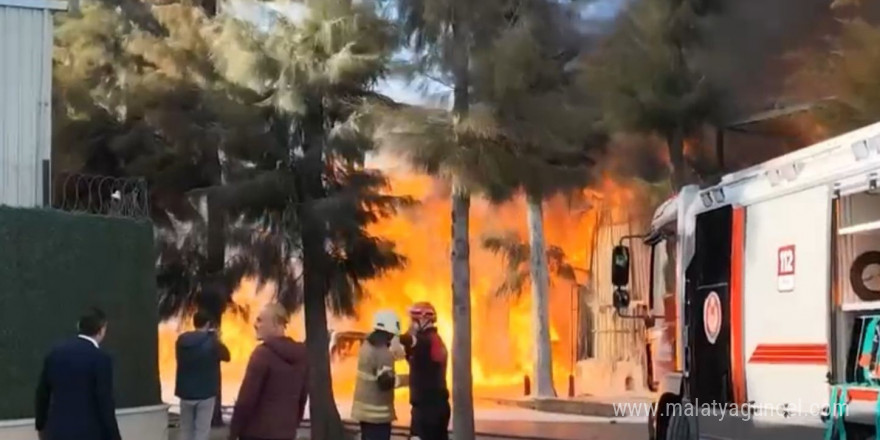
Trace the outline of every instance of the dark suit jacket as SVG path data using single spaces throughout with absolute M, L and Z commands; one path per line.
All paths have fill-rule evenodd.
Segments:
M 112 361 L 108 355 L 89 341 L 82 338 L 76 337 L 61 343 L 52 350 L 45 359 L 37 390 L 36 403 L 36 430 L 44 432 L 46 440 L 121 440 L 116 420 L 112 380 Z

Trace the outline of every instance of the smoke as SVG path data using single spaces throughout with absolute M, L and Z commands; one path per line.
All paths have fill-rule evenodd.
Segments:
M 610 139 L 606 154 L 598 170 L 599 174 L 611 177 L 616 181 L 627 181 L 633 179 L 640 179 L 650 182 L 658 182 L 669 177 L 668 155 L 664 141 L 655 136 L 625 133 L 617 133 Z
M 827 87 L 813 86 L 792 88 L 789 80 L 811 59 L 792 55 L 826 58 L 832 53 L 835 38 L 840 34 L 843 27 L 842 19 L 857 16 L 873 23 L 880 23 L 880 2 L 865 2 L 861 8 L 831 9 L 831 0 L 725 0 L 721 11 L 706 18 L 702 24 L 703 46 L 694 53 L 696 63 L 721 97 L 719 116 L 726 125 L 765 111 L 821 100 L 834 93 Z M 717 131 L 709 126 L 690 141 L 686 152 L 687 174 L 698 180 L 711 180 L 723 172 L 750 166 L 822 140 L 828 135 L 814 121 L 810 112 L 800 112 L 792 115 L 774 116 L 769 120 L 738 127 L 724 132 L 724 161 L 723 168 L 716 153 Z M 668 172 L 668 162 L 664 142 L 650 137 L 616 136 L 609 147 L 611 153 L 604 167 L 614 175 L 625 178 L 636 176 L 649 181 L 665 177 Z
M 722 12 L 705 21 L 705 48 L 700 55 L 701 65 L 708 77 L 724 94 L 726 106 L 731 117 L 740 117 L 770 108 L 825 98 L 807 89 L 794 91 L 786 87 L 787 80 L 802 66 L 802 60 L 790 55 L 807 51 L 815 55 L 830 54 L 834 39 L 842 29 L 841 19 L 855 14 L 874 22 L 880 15 L 880 3 L 866 1 L 864 7 L 856 9 L 831 10 L 832 0 L 726 0 Z
M 700 64 L 710 80 L 723 95 L 727 117 L 741 116 L 768 108 L 784 99 L 784 85 L 789 74 L 798 67 L 789 64 L 786 55 L 806 47 L 817 48 L 827 43 L 826 37 L 835 33 L 838 25 L 830 11 L 830 0 L 727 0 L 722 12 L 707 19 L 704 25 L 705 47 L 699 55 Z
M 725 120 L 729 124 L 763 111 L 790 108 L 819 101 L 835 94 L 832 84 L 794 84 L 792 80 L 807 64 L 829 59 L 834 49 L 835 40 L 841 33 L 845 19 L 857 16 L 877 24 L 880 17 L 880 2 L 866 2 L 862 8 L 831 9 L 832 0 L 728 0 L 722 13 L 707 20 L 705 48 L 700 55 L 701 64 L 709 79 L 722 94 Z M 809 111 L 800 111 L 792 114 L 776 115 L 767 120 L 725 131 L 724 169 L 729 171 L 750 166 L 823 140 L 828 136 Z M 708 159 L 718 163 L 715 153 L 715 133 L 708 133 L 699 143 L 694 152 L 705 164 Z

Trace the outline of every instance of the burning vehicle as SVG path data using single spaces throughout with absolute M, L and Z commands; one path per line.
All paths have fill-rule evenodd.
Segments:
M 331 356 L 331 360 L 335 362 L 340 361 L 357 356 L 358 351 L 368 335 L 366 332 L 358 331 L 337 331 L 330 329 L 330 344 L 329 349 Z

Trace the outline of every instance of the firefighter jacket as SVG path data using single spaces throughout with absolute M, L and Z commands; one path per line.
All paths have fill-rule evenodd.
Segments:
M 432 406 L 441 405 L 448 401 L 449 395 L 446 379 L 448 353 L 445 345 L 438 333 L 436 328 L 430 328 L 416 333 L 415 337 L 407 340 L 404 344 L 407 349 L 407 358 L 410 369 L 409 379 L 410 393 L 410 403 L 414 406 Z
M 355 421 L 367 423 L 380 424 L 393 422 L 396 418 L 394 407 L 394 391 L 396 379 L 394 373 L 394 360 L 390 348 L 384 344 L 373 344 L 369 340 L 364 342 L 360 349 L 357 368 L 357 373 L 351 417 Z

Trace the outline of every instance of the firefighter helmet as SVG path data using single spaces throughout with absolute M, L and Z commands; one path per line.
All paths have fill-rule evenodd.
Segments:
M 419 302 L 412 305 L 409 310 L 409 315 L 413 321 L 427 321 L 431 323 L 436 322 L 437 318 L 436 310 L 432 304 L 428 302 Z
M 380 310 L 374 314 L 373 329 L 376 330 L 381 330 L 395 335 L 399 335 L 401 330 L 400 321 L 396 313 L 390 310 Z

